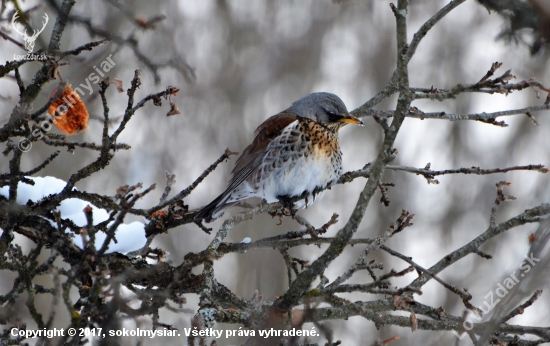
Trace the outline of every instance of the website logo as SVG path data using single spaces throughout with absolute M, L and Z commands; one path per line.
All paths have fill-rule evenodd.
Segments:
M 16 32 L 20 34 L 25 43 L 25 48 L 29 54 L 25 55 L 15 55 L 13 59 L 20 60 L 24 59 L 27 60 L 45 60 L 45 54 L 43 59 L 41 59 L 41 56 L 32 54 L 35 46 L 35 42 L 39 34 L 43 32 L 48 22 L 49 18 L 45 12 L 44 17 L 43 25 L 40 30 L 34 30 L 32 35 L 27 35 L 27 29 L 24 29 L 20 23 L 16 22 L 18 18 L 18 14 L 16 10 L 12 18 L 11 24 L 13 28 Z

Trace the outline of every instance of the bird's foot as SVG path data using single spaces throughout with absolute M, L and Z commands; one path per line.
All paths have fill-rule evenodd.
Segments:
M 282 223 L 282 218 L 286 216 L 294 216 L 297 211 L 298 210 L 294 207 L 294 203 L 293 199 L 289 196 L 278 196 L 279 202 L 281 203 L 282 207 L 282 208 L 273 212 L 269 213 L 272 217 L 279 217 Z
M 282 204 L 283 214 L 287 216 L 292 216 L 296 213 L 297 209 L 295 207 L 293 199 L 291 196 L 278 196 L 278 198 L 281 204 Z

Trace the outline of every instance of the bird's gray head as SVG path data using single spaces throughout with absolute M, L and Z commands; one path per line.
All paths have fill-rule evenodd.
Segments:
M 328 124 L 338 124 L 343 125 L 347 123 L 362 125 L 362 121 L 350 115 L 349 114 L 344 103 L 339 97 L 334 94 L 325 92 L 316 92 L 308 95 L 294 102 L 287 110 L 297 116 L 311 119 L 317 122 Z

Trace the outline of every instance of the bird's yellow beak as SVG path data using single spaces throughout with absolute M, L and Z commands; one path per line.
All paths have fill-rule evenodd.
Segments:
M 346 114 L 338 121 L 345 123 L 353 124 L 361 126 L 365 125 L 364 124 L 362 120 L 358 118 L 348 114 Z

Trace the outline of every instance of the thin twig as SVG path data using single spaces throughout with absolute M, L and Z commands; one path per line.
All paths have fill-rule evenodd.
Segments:
M 189 186 L 180 192 L 175 196 L 169 200 L 162 203 L 148 210 L 150 214 L 165 207 L 178 201 L 186 197 L 207 177 L 211 172 L 215 170 L 218 165 L 225 160 L 229 158 L 229 156 L 239 154 L 235 152 L 232 152 L 227 148 L 224 153 L 212 164 Z

